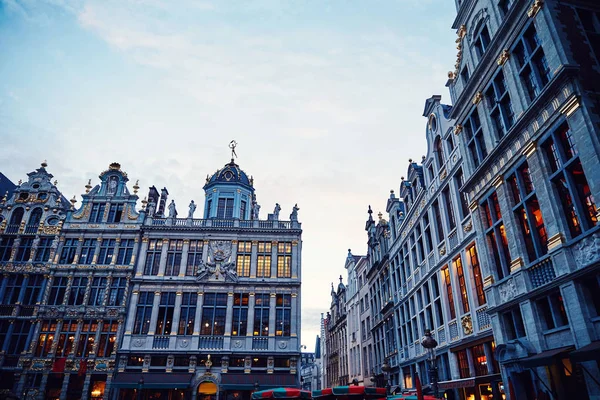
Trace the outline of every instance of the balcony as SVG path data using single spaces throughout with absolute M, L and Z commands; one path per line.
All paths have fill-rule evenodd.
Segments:
M 147 221 L 145 225 L 158 226 L 172 226 L 180 228 L 212 228 L 229 229 L 233 228 L 252 229 L 275 229 L 280 230 L 301 229 L 301 224 L 296 221 L 261 220 L 220 219 L 213 218 L 207 219 L 168 218 L 152 218 L 151 223 Z
M 152 348 L 155 349 L 169 349 L 170 337 L 169 335 L 155 335 L 153 339 L 153 344 Z
M 265 338 L 259 337 L 257 338 L 252 338 L 252 349 L 255 350 L 268 350 L 268 338 Z
M 547 257 L 547 258 L 535 264 L 528 269 L 528 275 L 531 283 L 532 289 L 537 288 L 551 282 L 556 278 L 556 274 L 553 263 L 551 257 Z
M 20 225 L 18 224 L 10 224 L 12 225 L 7 225 L 4 232 L 6 234 L 17 234 L 19 230 Z
M 199 349 L 212 350 L 222 350 L 223 348 L 224 340 L 223 336 L 200 336 L 199 341 Z

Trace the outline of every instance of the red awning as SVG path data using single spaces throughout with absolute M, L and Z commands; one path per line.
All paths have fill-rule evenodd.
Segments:
M 264 390 L 252 393 L 252 400 L 269 399 L 311 399 L 311 392 L 294 388 L 276 388 L 272 389 Z

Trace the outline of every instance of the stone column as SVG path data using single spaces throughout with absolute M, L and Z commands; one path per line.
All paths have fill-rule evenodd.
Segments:
M 473 348 L 466 348 L 465 350 L 467 357 L 470 375 L 471 377 L 475 377 L 476 375 L 475 363 L 473 358 L 472 349 Z
M 20 292 L 18 297 L 17 304 L 22 304 L 25 294 L 25 289 L 28 285 L 30 277 L 30 275 L 28 274 L 24 274 L 24 277 L 22 285 L 22 289 Z
M 163 239 L 162 243 L 161 252 L 161 257 L 159 267 L 158 276 L 162 277 L 164 274 L 166 268 L 167 256 L 168 249 L 169 245 L 169 240 L 167 239 Z
M 74 265 L 78 263 L 79 261 L 79 257 L 81 253 L 83 243 L 84 239 L 83 236 L 80 236 L 78 240 L 78 242 L 74 258 L 72 264 Z
M 269 337 L 273 337 L 275 336 L 276 324 L 276 293 L 271 293 L 270 296 L 270 300 L 269 321 Z
M 233 311 L 233 292 L 229 292 L 228 294 L 227 303 L 227 312 L 226 317 L 225 332 L 225 336 L 231 336 L 232 325 Z
M 32 263 L 34 259 L 37 252 L 39 242 L 40 238 L 37 234 L 33 240 L 33 241 L 28 262 L 31 263 Z
M 252 242 L 251 258 L 250 273 L 250 277 L 251 279 L 255 279 L 257 274 L 257 255 L 258 241 L 254 240 Z
M 189 239 L 184 239 L 183 241 L 183 245 L 182 254 L 179 272 L 179 277 L 183 277 L 186 275 L 187 263 L 188 255 L 189 251 L 190 243 Z
M 66 400 L 67 398 L 67 391 L 70 379 L 70 373 L 64 373 L 64 376 L 61 389 L 61 393 L 59 399 L 62 400 Z
M 97 239 L 95 249 L 93 258 L 91 264 L 94 265 L 97 263 L 98 257 L 100 250 L 101 244 L 103 239 L 100 235 Z
M 483 344 L 484 348 L 484 353 L 486 358 L 487 364 L 486 363 L 488 374 L 492 374 L 496 373 L 494 370 L 494 363 L 492 362 L 493 358 L 493 352 L 491 346 L 491 342 L 486 342 Z
M 171 335 L 175 336 L 178 332 L 178 328 L 181 314 L 182 297 L 183 293 L 180 291 L 176 292 L 176 296 L 174 308 L 174 313 L 172 323 Z
M 300 316 L 300 310 L 299 310 L 297 294 L 292 292 L 291 296 L 290 329 L 290 337 L 299 337 L 298 322 L 298 316 Z
M 202 259 L 204 264 L 206 264 L 208 260 L 208 252 L 209 242 L 208 240 L 204 240 L 203 244 Z
M 118 237 L 116 238 L 115 239 L 115 246 L 113 252 L 112 259 L 111 257 L 110 265 L 115 265 L 118 257 L 118 254 L 120 246 L 121 239 L 122 238 Z
M 137 267 L 133 270 L 135 270 L 135 276 L 142 276 L 144 269 L 145 266 L 148 247 L 148 237 L 143 237 L 142 239 L 142 243 L 139 250 L 139 256 L 137 264 Z
M 136 236 L 134 239 L 134 245 L 132 251 L 132 256 L 129 264 L 130 266 L 134 266 L 136 261 L 136 256 L 138 252 L 140 245 L 139 240 L 139 236 Z
M 0 298 L 3 298 L 4 296 L 9 278 L 9 274 L 3 274 L 3 278 L 1 283 L 0 286 Z
M 14 322 L 15 321 L 11 320 L 8 328 L 6 334 L 6 339 L 2 347 L 2 351 L 5 355 L 8 350 L 8 347 L 10 342 L 9 338 L 11 337 L 14 330 Z
M 103 400 L 109 400 L 110 390 L 111 390 L 113 374 L 109 373 L 108 375 L 107 373 L 107 378 L 105 386 L 105 390 L 103 396 Z
M 125 335 L 131 335 L 134 326 L 136 309 L 138 301 L 139 295 L 139 288 L 133 290 L 130 302 L 126 320 Z
M 203 299 L 203 292 L 198 292 L 195 318 L 194 322 L 193 335 L 196 336 L 200 334 L 200 327 L 202 315 Z
M 80 400 L 87 400 L 89 397 L 90 386 L 91 380 L 91 373 L 87 373 L 85 378 L 83 387 L 82 392 L 82 399 Z
M 40 384 L 39 391 L 39 395 L 38 399 L 43 400 L 45 397 L 45 390 L 46 388 L 49 375 L 50 372 L 48 371 L 44 371 L 42 377 Z
M 248 309 L 247 326 L 247 336 L 253 336 L 254 328 L 254 320 L 255 310 L 254 311 L 255 304 L 255 294 L 256 293 L 253 292 L 249 293 Z
M 277 250 L 278 242 L 276 241 L 272 241 L 271 258 L 271 277 L 273 278 L 277 277 Z
M 291 265 L 291 278 L 294 279 L 298 279 L 300 274 L 300 259 L 299 254 L 298 243 L 297 239 L 292 241 Z
M 20 376 L 19 379 L 15 393 L 19 398 L 23 398 L 25 397 L 24 388 L 27 375 L 26 371 L 23 371 Z
M 153 305 L 151 317 L 149 329 L 148 336 L 154 335 L 157 322 L 161 293 L 160 291 L 155 291 L 153 302 Z

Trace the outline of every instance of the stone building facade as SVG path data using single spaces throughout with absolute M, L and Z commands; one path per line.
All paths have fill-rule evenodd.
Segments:
M 326 332 L 326 363 L 324 368 L 326 375 L 326 384 L 331 387 L 348 385 L 349 381 L 348 346 L 348 334 L 347 307 L 346 303 L 347 289 L 342 280 L 342 276 L 339 277 L 340 281 L 336 290 L 332 282 L 331 289 L 331 294 L 332 300 L 330 310 L 327 315 L 325 322 Z
M 196 206 L 192 201 L 183 217 L 179 216 L 174 202 L 168 203 L 168 191 L 163 189 L 160 196 L 154 186 L 150 191 L 147 216 L 142 227 L 141 247 L 132 282 L 132 291 L 115 382 L 122 398 L 131 398 L 140 388 L 144 394 L 159 393 L 184 399 L 220 394 L 220 398 L 248 399 L 251 391 L 281 386 L 299 386 L 300 332 L 301 229 L 297 216 L 298 208 L 294 207 L 288 221 L 280 217 L 281 208 L 278 204 L 266 220 L 260 221 L 253 180 L 232 161 L 205 180 L 204 219 L 194 218 Z
M 468 199 L 481 256 L 486 298 L 497 348 L 496 357 L 502 367 L 505 388 L 510 398 L 531 398 L 544 392 L 554 398 L 600 398 L 599 344 L 600 333 L 598 200 L 600 196 L 599 82 L 600 74 L 600 4 L 595 1 L 484 1 L 465 0 L 457 3 L 458 14 L 453 27 L 457 29 L 459 53 L 455 71 L 449 74 L 448 84 L 454 104 L 450 117 L 456 121 L 455 132 L 464 150 L 466 169 L 463 190 Z

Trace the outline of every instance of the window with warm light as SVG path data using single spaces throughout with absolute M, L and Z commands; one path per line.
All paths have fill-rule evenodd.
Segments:
M 43 357 L 48 355 L 52 347 L 57 327 L 57 320 L 44 320 L 42 324 L 39 335 L 35 355 L 37 357 Z
M 290 336 L 291 320 L 291 294 L 277 294 L 276 299 L 276 329 L 275 336 Z
M 237 275 L 240 277 L 249 277 L 250 275 L 251 254 L 252 250 L 252 245 L 251 241 L 238 241 L 236 263 Z
M 497 280 L 502 279 L 510 274 L 510 264 L 511 260 L 506 230 L 503 221 L 497 194 L 495 191 L 481 204 L 482 216 L 488 245 L 490 252 L 493 256 Z
M 227 309 L 227 300 L 228 296 L 227 293 L 204 293 L 204 303 L 202 311 L 201 330 L 200 335 L 223 335 L 225 332 L 225 324 Z
M 186 276 L 194 276 L 197 274 L 198 266 L 202 263 L 203 251 L 203 247 L 204 243 L 203 240 L 190 240 L 189 244 L 186 273 Z
M 259 242 L 257 250 L 257 272 L 256 274 L 257 278 L 267 278 L 271 277 L 271 260 L 272 242 Z
M 232 331 L 232 336 L 246 336 L 247 332 L 248 305 L 249 301 L 249 295 L 246 293 L 235 293 L 234 296 L 233 312 Z
M 292 246 L 290 242 L 279 242 L 278 245 L 277 268 L 277 277 L 290 278 L 291 276 L 291 260 Z
M 197 293 L 188 293 L 182 293 L 182 300 L 180 316 L 178 332 L 178 335 L 192 335 L 194 327 L 195 321 L 195 317 L 197 305 L 198 295 Z
M 258 293 L 255 295 L 254 318 L 254 329 L 253 336 L 268 336 L 269 330 L 270 301 L 270 294 L 266 293 Z

